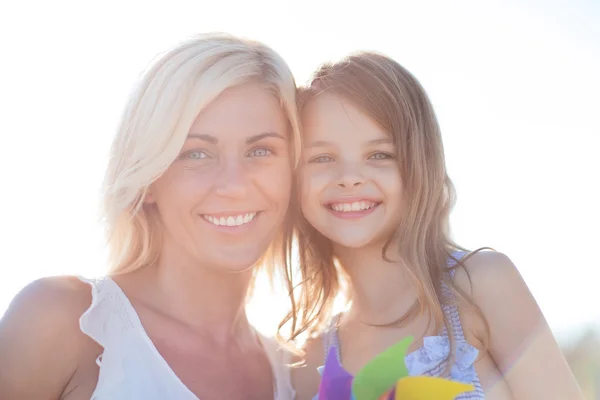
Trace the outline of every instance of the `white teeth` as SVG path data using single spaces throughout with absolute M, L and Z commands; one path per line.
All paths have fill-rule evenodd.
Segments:
M 256 212 L 251 212 L 253 213 L 248 213 L 234 216 L 220 217 L 216 217 L 209 215 L 203 215 L 202 217 L 207 221 L 217 226 L 230 226 L 230 227 L 243 225 L 253 220 L 257 214 Z
M 377 203 L 370 201 L 358 201 L 360 202 L 344 203 L 333 203 L 330 205 L 333 210 L 338 211 L 345 212 L 356 211 L 360 211 L 369 209 L 375 206 Z

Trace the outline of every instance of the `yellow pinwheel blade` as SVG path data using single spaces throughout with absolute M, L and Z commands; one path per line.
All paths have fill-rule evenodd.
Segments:
M 401 379 L 397 382 L 395 396 L 395 400 L 454 400 L 459 394 L 474 390 L 474 386 L 441 378 L 421 376 L 409 377 Z

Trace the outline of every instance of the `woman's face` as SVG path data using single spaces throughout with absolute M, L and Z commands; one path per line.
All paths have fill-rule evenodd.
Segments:
M 370 245 L 378 245 L 388 240 L 399 224 L 403 194 L 402 183 L 396 157 L 396 149 L 389 134 L 385 132 L 371 118 L 350 102 L 334 94 L 324 92 L 309 102 L 303 113 L 303 154 L 300 181 L 301 205 L 304 216 L 323 235 L 341 247 L 358 248 Z
M 202 265 L 232 272 L 248 269 L 262 256 L 282 226 L 290 200 L 292 165 L 290 151 L 291 135 L 286 117 L 277 98 L 261 85 L 256 83 L 247 83 L 225 91 L 200 113 L 193 124 L 179 156 L 162 176 L 152 184 L 146 202 L 155 203 L 164 231 L 164 245 L 174 247 Z

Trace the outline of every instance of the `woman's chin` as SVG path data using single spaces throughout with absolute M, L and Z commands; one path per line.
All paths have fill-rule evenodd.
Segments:
M 225 273 L 242 273 L 252 271 L 254 267 L 256 267 L 260 261 L 258 257 L 257 258 L 253 258 L 243 257 L 245 258 L 235 259 L 230 258 L 224 259 L 211 264 L 211 269 Z

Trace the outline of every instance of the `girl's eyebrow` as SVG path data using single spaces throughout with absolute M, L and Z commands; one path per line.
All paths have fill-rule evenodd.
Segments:
M 316 141 L 306 145 L 305 148 L 310 149 L 310 148 L 321 147 L 325 147 L 332 146 L 334 145 L 330 142 L 326 141 Z M 386 137 L 382 138 L 380 138 L 371 140 L 366 143 L 368 144 L 393 144 L 393 142 L 390 138 Z
M 388 137 L 383 137 L 385 138 L 374 139 L 367 142 L 369 144 L 391 144 L 394 142 Z

